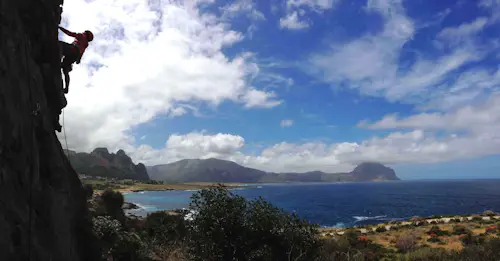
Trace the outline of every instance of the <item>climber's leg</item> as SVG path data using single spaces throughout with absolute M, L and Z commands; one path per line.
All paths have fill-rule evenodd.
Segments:
M 70 80 L 69 73 L 72 69 L 72 64 L 77 60 L 79 52 L 77 47 L 73 45 L 65 43 L 60 41 L 60 42 L 62 53 L 64 57 L 62 62 L 61 65 L 62 70 L 63 70 L 65 81 L 64 93 L 68 93 L 69 89 L 69 82 Z
M 70 82 L 69 71 L 64 68 L 63 69 L 65 84 L 65 86 L 63 90 L 66 95 L 69 91 L 69 84 Z

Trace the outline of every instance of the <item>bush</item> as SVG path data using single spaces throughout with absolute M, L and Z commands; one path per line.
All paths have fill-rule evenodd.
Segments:
M 490 210 L 487 210 L 483 212 L 483 215 L 486 216 L 491 216 L 489 217 L 494 216 L 498 215 L 494 212 Z
M 187 234 L 187 228 L 184 219 L 183 215 L 170 215 L 162 211 L 158 211 L 160 212 L 155 212 L 148 215 L 145 221 L 144 228 L 149 238 L 154 240 L 157 244 L 164 245 L 171 243 L 175 241 L 183 241 Z
M 377 227 L 375 231 L 380 233 L 381 232 L 386 232 L 387 230 L 385 226 L 381 226 Z
M 439 226 L 435 225 L 431 227 L 426 233 L 426 234 L 430 235 L 434 234 L 438 236 L 442 236 L 447 234 L 446 231 L 441 230 Z
M 481 216 L 477 215 L 473 215 L 472 217 L 472 221 L 482 221 L 483 220 Z
M 426 247 L 424 248 L 420 248 L 401 256 L 400 256 L 395 260 L 406 261 L 453 261 L 451 260 L 456 261 L 456 260 L 451 259 L 451 254 L 449 254 L 446 250 L 439 248 L 434 248 Z
M 92 185 L 90 184 L 84 184 L 83 187 L 87 199 L 91 199 L 93 196 L 94 191 Z
M 247 202 L 243 197 L 234 195 L 226 189 L 220 186 L 214 188 L 204 189 L 196 193 L 192 197 L 190 208 L 195 214 L 189 225 L 189 251 L 195 260 L 313 260 L 318 256 L 320 248 L 317 226 L 299 218 L 295 215 L 286 213 L 266 202 L 261 198 Z
M 457 235 L 468 234 L 472 234 L 472 232 L 468 229 L 465 227 L 461 225 L 457 225 L 453 226 L 452 234 Z
M 401 252 L 406 252 L 415 248 L 417 240 L 417 236 L 413 233 L 410 232 L 400 235 L 396 241 L 396 248 Z
M 432 242 L 437 243 L 441 241 L 438 236 L 437 234 L 430 234 L 430 236 L 428 240 L 426 241 L 428 242 Z
M 103 253 L 107 253 L 112 247 L 115 244 L 122 229 L 120 222 L 108 216 L 98 216 L 93 218 L 93 231 L 97 238 L 100 242 L 101 249 Z
M 113 260 L 126 261 L 148 261 L 153 260 L 148 257 L 151 255 L 149 251 L 147 246 L 136 233 L 124 231 L 118 235 L 118 239 L 114 246 L 110 249 L 110 254 L 113 258 Z
M 486 234 L 491 233 L 496 233 L 497 231 L 497 226 L 489 226 L 485 228 L 485 232 Z
M 101 200 L 104 205 L 106 213 L 110 216 L 118 220 L 123 224 L 125 223 L 125 216 L 122 207 L 124 203 L 124 198 L 122 194 L 118 191 L 114 191 L 110 189 L 108 189 L 103 192 L 101 196 Z

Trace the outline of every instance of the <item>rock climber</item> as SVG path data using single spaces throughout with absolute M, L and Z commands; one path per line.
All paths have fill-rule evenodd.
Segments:
M 68 30 L 60 26 L 59 25 L 59 29 L 67 35 L 75 38 L 72 44 L 64 43 L 66 42 L 59 41 L 60 47 L 62 51 L 62 55 L 64 56 L 61 66 L 64 74 L 65 80 L 65 84 L 64 93 L 68 93 L 69 89 L 69 83 L 70 79 L 69 77 L 69 73 L 72 69 L 72 65 L 75 61 L 78 65 L 85 51 L 89 44 L 93 39 L 93 34 L 91 31 L 87 30 L 82 33 L 75 33 Z

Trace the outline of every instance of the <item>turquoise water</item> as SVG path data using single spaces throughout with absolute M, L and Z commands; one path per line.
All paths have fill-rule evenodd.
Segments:
M 341 227 L 354 225 L 382 223 L 391 220 L 407 219 L 413 216 L 425 216 L 449 214 L 463 214 L 480 213 L 486 210 L 492 210 L 500 212 L 500 180 L 449 180 L 447 181 L 409 181 L 387 182 L 320 184 L 268 184 L 257 187 L 233 190 L 234 193 L 250 199 L 262 196 L 268 201 L 290 212 L 295 212 L 300 216 L 321 225 Z M 139 204 L 142 208 L 132 212 L 136 214 L 144 215 L 149 212 L 168 209 L 187 208 L 190 201 L 190 197 L 195 191 L 148 191 L 136 193 L 125 194 L 126 201 Z

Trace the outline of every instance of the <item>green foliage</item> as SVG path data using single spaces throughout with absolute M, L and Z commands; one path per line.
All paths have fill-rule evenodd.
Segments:
M 397 259 L 395 260 L 402 261 L 444 261 L 449 260 L 451 261 L 452 255 L 445 250 L 443 249 L 426 247 L 424 248 L 420 248 L 416 250 L 397 257 Z
M 483 221 L 483 218 L 481 216 L 477 215 L 473 215 L 472 217 L 472 221 Z
M 118 191 L 115 191 L 108 189 L 104 191 L 100 197 L 102 202 L 104 205 L 106 213 L 110 216 L 118 220 L 123 224 L 124 224 L 125 220 L 125 216 L 122 207 L 124 203 L 124 198 L 122 194 Z
M 468 234 L 472 234 L 472 232 L 464 226 L 460 225 L 455 225 L 452 230 L 452 234 L 457 235 Z
M 176 241 L 183 241 L 187 234 L 187 228 L 183 216 L 179 215 L 170 215 L 165 212 L 161 211 L 159 212 L 155 212 L 148 215 L 145 222 L 144 229 L 147 234 L 149 238 L 153 239 L 157 244 L 166 245 L 169 243 L 172 243 Z
M 385 226 L 380 226 L 376 228 L 376 232 L 386 232 L 387 230 Z
M 446 231 L 441 230 L 439 226 L 435 225 L 434 225 L 425 233 L 429 235 L 434 234 L 438 236 L 441 236 L 448 235 L 448 232 Z
M 87 199 L 91 199 L 93 195 L 94 191 L 92 185 L 90 184 L 84 184 L 83 187 L 85 194 Z
M 247 202 L 243 197 L 234 195 L 222 186 L 215 188 L 205 189 L 193 195 L 190 209 L 196 213 L 193 221 L 189 224 L 190 232 L 188 244 L 190 252 L 193 256 L 193 260 L 274 260 L 313 260 L 318 254 L 320 246 L 317 227 L 299 218 L 295 215 L 286 213 L 266 202 L 261 198 Z
M 113 260 L 126 261 L 147 261 L 152 260 L 148 257 L 152 254 L 151 253 L 147 246 L 143 241 L 136 233 L 123 231 L 123 232 L 119 234 L 116 242 L 110 250 L 110 254 L 113 258 Z

